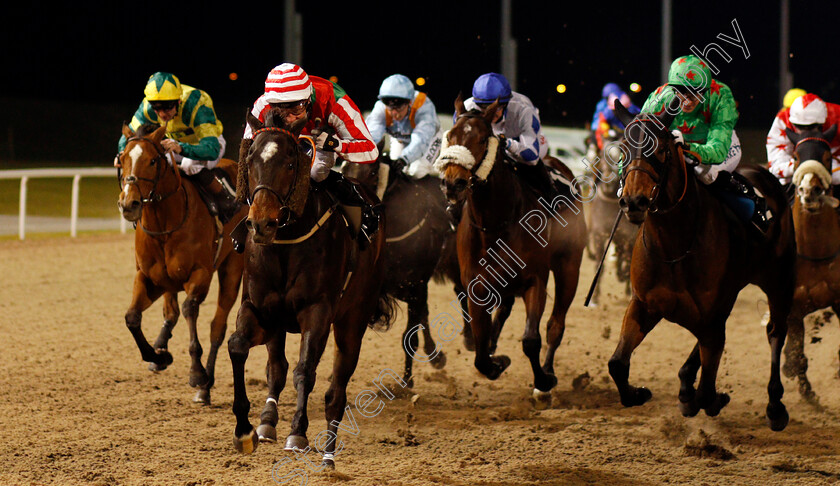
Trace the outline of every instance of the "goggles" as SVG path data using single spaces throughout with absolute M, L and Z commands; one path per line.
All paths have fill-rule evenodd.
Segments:
M 151 101 L 150 104 L 154 111 L 168 111 L 172 109 L 177 107 L 178 103 L 178 100 L 167 100 L 165 101 Z
M 397 110 L 402 108 L 410 103 L 410 101 L 406 99 L 402 98 L 384 97 L 386 98 L 382 98 L 382 102 L 389 108 Z
M 280 110 L 282 116 L 291 115 L 298 116 L 304 113 L 308 110 L 309 106 L 309 100 L 304 100 L 292 102 L 284 103 L 271 103 L 272 107 Z

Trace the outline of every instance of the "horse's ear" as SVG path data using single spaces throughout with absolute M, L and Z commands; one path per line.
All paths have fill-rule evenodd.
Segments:
M 166 134 L 167 127 L 166 124 L 162 125 L 153 132 L 150 137 L 154 142 L 159 143 L 164 139 Z
M 791 143 L 795 145 L 802 139 L 805 138 L 793 129 L 791 128 L 786 128 L 785 131 L 786 134 Z
M 837 133 L 838 128 L 837 124 L 832 124 L 830 128 L 822 133 L 822 135 L 823 139 L 824 139 L 830 143 L 834 138 Z
M 309 119 L 305 117 L 295 121 L 295 122 L 288 126 L 288 130 L 294 134 L 299 136 Z
M 128 139 L 134 136 L 135 132 L 131 130 L 129 126 L 127 124 L 123 123 L 122 128 L 122 133 L 126 139 Z
M 617 116 L 622 123 L 626 126 L 634 119 L 634 117 L 625 106 L 621 103 L 619 99 L 616 99 L 614 103 L 614 111 Z
M 457 97 L 454 103 L 455 111 L 456 118 L 461 115 L 466 111 L 463 100 L 461 91 L 459 92 Z
M 263 123 L 248 110 L 246 116 L 246 120 L 253 133 L 254 132 L 264 127 Z
M 483 117 L 487 122 L 491 126 L 494 120 L 497 109 L 501 106 L 498 97 L 488 108 L 483 111 Z

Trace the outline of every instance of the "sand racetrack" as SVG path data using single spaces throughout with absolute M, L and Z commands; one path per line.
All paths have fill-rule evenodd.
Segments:
M 615 347 L 626 302 L 611 272 L 606 274 L 601 307 L 589 310 L 581 305 L 593 273 L 593 262 L 586 260 L 556 365 L 559 380 L 550 409 L 537 412 L 529 402 L 531 373 L 518 341 L 523 330 L 524 308 L 519 300 L 500 340 L 498 353 L 509 355 L 514 363 L 496 382 L 477 374 L 460 338 L 442 345 L 449 362 L 443 371 L 417 363 L 414 390 L 387 403 L 380 415 L 369 419 L 356 415 L 359 435 L 339 434 L 346 448 L 338 455 L 336 472 L 309 474 L 308 484 L 385 485 L 613 485 L 693 484 L 700 485 L 837 484 L 840 480 L 840 402 L 837 374 L 840 337 L 835 316 L 827 324 L 806 324 L 811 379 L 823 409 L 800 400 L 794 380 L 783 378 L 791 421 L 786 430 L 772 433 L 765 424 L 766 388 L 769 375 L 769 350 L 760 321 L 763 295 L 754 287 L 745 288 L 730 319 L 718 386 L 733 399 L 718 417 L 683 418 L 679 412 L 677 371 L 695 342 L 690 334 L 670 322 L 662 322 L 634 354 L 630 382 L 650 388 L 654 398 L 642 407 L 624 409 L 607 371 L 607 361 Z M 124 324 L 134 270 L 132 234 L 0 242 L 0 432 L 0 485 L 197 485 L 272 484 L 273 465 L 289 456 L 279 444 L 262 444 L 253 455 L 240 455 L 233 450 L 232 379 L 226 343 L 220 351 L 212 406 L 202 408 L 191 403 L 187 326 L 182 316 L 169 347 L 176 361 L 164 373 L 149 373 Z M 369 387 L 382 369 L 402 370 L 401 334 L 406 322 L 403 310 L 391 331 L 366 334 L 360 363 L 348 390 L 349 399 Z M 252 424 L 257 425 L 265 396 L 265 348 L 254 348 L 246 365 Z M 310 403 L 310 440 L 324 427 L 323 398 L 333 354 L 327 349 Z M 280 396 L 278 434 L 284 439 L 295 406 L 291 382 Z M 431 316 L 447 311 L 454 296 L 449 285 L 431 285 Z M 199 331 L 206 354 L 208 347 L 208 324 L 216 299 L 216 282 L 201 310 Z M 163 322 L 160 301 L 144 314 L 144 332 L 154 338 Z M 291 370 L 297 363 L 298 335 L 286 343 Z M 277 478 L 303 464 L 289 462 L 273 470 Z M 229 319 L 228 336 L 234 324 L 237 306 Z

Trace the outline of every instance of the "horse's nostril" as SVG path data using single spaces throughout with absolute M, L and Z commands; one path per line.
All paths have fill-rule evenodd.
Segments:
M 626 198 L 622 197 L 619 200 L 619 206 L 621 209 L 625 209 L 629 206 L 628 205 Z

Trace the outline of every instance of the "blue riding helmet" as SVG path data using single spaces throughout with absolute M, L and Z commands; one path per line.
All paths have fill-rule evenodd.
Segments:
M 615 95 L 619 98 L 623 93 L 622 89 L 615 83 L 606 83 L 602 89 L 602 98 L 606 99 L 611 95 Z
M 399 74 L 395 74 L 386 78 L 382 83 L 379 92 L 378 99 L 382 100 L 384 98 L 397 98 L 409 100 L 412 100 L 414 96 L 414 86 L 410 79 L 403 75 Z
M 478 104 L 483 104 L 492 103 L 498 99 L 502 103 L 506 103 L 510 101 L 512 96 L 511 88 L 509 82 L 503 75 L 496 73 L 488 73 L 480 76 L 475 82 L 472 89 L 472 96 L 474 101 Z

